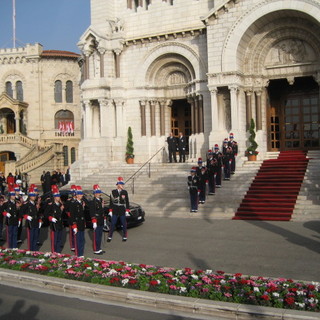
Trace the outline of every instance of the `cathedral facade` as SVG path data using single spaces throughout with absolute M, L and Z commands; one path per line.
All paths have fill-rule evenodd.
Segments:
M 319 126 L 320 42 L 320 2 L 315 0 L 206 0 L 91 0 L 91 24 L 81 37 L 78 45 L 82 53 L 82 77 L 81 86 L 83 110 L 83 136 L 79 148 L 79 159 L 74 168 L 79 176 L 84 176 L 109 163 L 125 161 L 128 128 L 132 127 L 135 159 L 138 163 L 144 163 L 165 145 L 165 141 L 170 132 L 177 136 L 180 131 L 188 138 L 188 158 L 190 162 L 204 156 L 215 144 L 221 145 L 223 140 L 232 132 L 239 146 L 239 156 L 243 156 L 248 143 L 248 129 L 252 118 L 255 122 L 259 156 L 261 160 L 267 151 L 319 149 Z M 155 161 L 166 161 L 159 157 Z

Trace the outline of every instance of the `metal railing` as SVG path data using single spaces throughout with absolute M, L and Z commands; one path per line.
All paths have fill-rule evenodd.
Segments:
M 150 179 L 151 175 L 151 162 L 154 157 L 160 153 L 160 152 L 165 150 L 165 147 L 163 146 L 144 163 L 140 168 L 125 181 L 125 184 L 132 180 L 131 189 L 132 194 L 134 194 L 134 183 L 136 178 L 138 178 L 138 173 L 141 173 L 141 171 L 144 167 L 148 165 L 148 176 Z

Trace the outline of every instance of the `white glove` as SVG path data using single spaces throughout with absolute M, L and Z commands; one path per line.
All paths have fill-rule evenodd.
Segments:
M 33 219 L 33 217 L 32 216 L 28 216 L 27 219 L 27 220 L 32 221 Z
M 78 229 L 76 228 L 73 229 L 74 234 L 77 234 Z
M 39 230 L 41 228 L 42 224 L 42 222 L 39 222 Z
M 57 219 L 53 217 L 51 220 L 54 224 L 55 223 L 57 222 Z
M 97 223 L 95 221 L 93 224 L 93 229 L 96 229 L 97 227 Z
M 18 227 L 20 227 L 21 223 L 20 219 L 18 222 Z
M 130 216 L 129 212 L 126 211 L 125 216 Z
M 6 212 L 6 217 L 10 218 L 11 216 L 12 215 L 8 212 L 7 214 Z
M 112 212 L 109 212 L 108 214 L 111 218 L 112 216 Z

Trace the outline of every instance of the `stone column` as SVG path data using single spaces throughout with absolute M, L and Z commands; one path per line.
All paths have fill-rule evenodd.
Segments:
M 150 101 L 150 128 L 151 136 L 155 136 L 156 135 L 156 131 L 155 116 L 155 101 L 151 100 L 153 101 Z
M 146 101 L 142 100 L 141 102 L 140 100 L 140 113 L 141 129 L 141 136 L 146 136 Z
M 246 97 L 246 130 L 248 130 L 250 126 L 252 115 L 252 101 L 251 96 L 252 98 L 252 92 L 250 88 L 249 90 L 245 91 Z
M 195 128 L 195 133 L 199 133 L 199 96 L 195 96 L 194 101 L 195 106 L 194 108 L 194 112 Z
M 191 106 L 191 134 L 195 134 L 196 133 L 195 130 L 195 102 L 193 98 L 191 97 L 189 97 L 188 100 L 188 102 Z
M 237 130 L 239 126 L 238 107 L 238 86 L 229 86 L 231 102 L 231 127 L 233 131 L 235 131 Z
M 86 101 L 84 101 L 85 109 L 85 119 L 84 123 L 85 129 L 85 138 L 91 138 L 92 136 L 92 105 L 90 100 Z
M 109 111 L 108 110 L 108 106 L 111 102 L 109 100 L 105 99 L 99 99 L 100 111 L 100 136 L 103 137 L 107 137 L 108 135 L 108 127 L 112 125 L 110 122 L 111 118 L 111 115 Z
M 217 95 L 218 91 L 217 87 L 215 87 L 210 89 L 211 101 L 211 113 L 212 131 L 216 130 L 216 132 L 219 128 L 219 122 L 218 103 Z
M 19 113 L 16 113 L 15 116 L 15 134 L 19 134 L 20 132 L 20 120 L 21 120 L 19 116 Z
M 158 104 L 159 102 L 160 114 L 160 136 L 164 136 L 166 134 L 165 127 L 165 104 L 164 104 L 159 101 Z
M 116 137 L 120 137 L 125 135 L 124 128 L 124 122 L 125 122 L 123 109 L 124 107 L 124 101 L 122 100 L 116 100 L 114 101 L 116 108 Z
M 260 89 L 255 91 L 256 105 L 256 130 L 262 130 L 262 113 L 261 100 L 262 90 Z
M 120 78 L 120 58 L 121 50 L 114 50 L 115 56 L 115 74 L 116 78 Z
M 203 108 L 203 96 L 201 95 L 198 96 L 199 102 L 199 133 L 203 133 L 204 131 L 204 125 Z
M 103 48 L 99 48 L 98 51 L 100 55 L 100 77 L 103 78 L 104 76 L 104 67 L 105 51 L 107 51 Z

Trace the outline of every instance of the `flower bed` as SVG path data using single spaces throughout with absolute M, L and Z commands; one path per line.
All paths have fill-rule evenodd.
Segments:
M 261 277 L 245 276 L 239 273 L 235 274 L 226 274 L 222 271 L 202 270 L 193 270 L 189 268 L 180 269 L 159 267 L 142 264 L 129 264 L 124 262 L 108 261 L 98 259 L 80 258 L 71 255 L 33 252 L 22 250 L 14 250 L 0 249 L 0 268 L 31 272 L 56 277 L 139 290 L 215 300 L 238 303 L 308 311 L 320 312 L 320 283 L 312 283 L 298 282 L 288 279 L 273 279 Z

